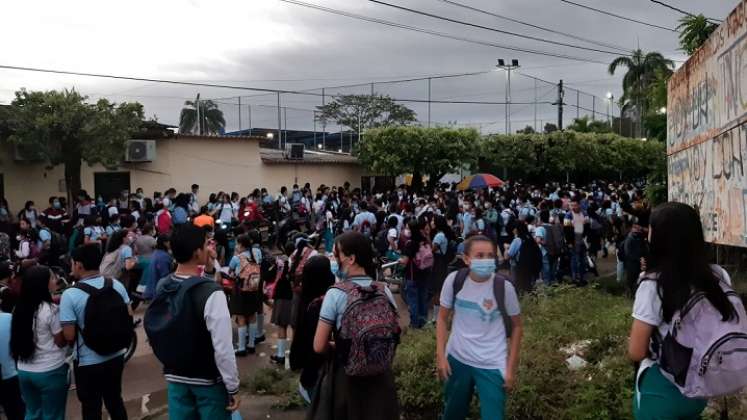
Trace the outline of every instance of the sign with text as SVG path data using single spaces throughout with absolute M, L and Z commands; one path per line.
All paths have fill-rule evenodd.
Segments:
M 699 209 L 704 228 L 706 241 L 719 244 L 747 247 L 747 184 L 744 161 L 747 156 L 747 15 L 747 0 L 743 0 L 700 49 L 671 77 L 668 88 L 667 140 L 669 200 L 690 204 Z

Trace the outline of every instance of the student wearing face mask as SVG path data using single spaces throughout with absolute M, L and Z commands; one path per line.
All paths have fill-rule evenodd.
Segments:
M 36 222 L 39 216 L 33 201 L 27 201 L 25 204 L 24 209 L 21 210 L 18 215 L 18 219 L 27 219 L 29 222 L 32 228 L 36 228 Z
M 523 330 L 518 299 L 514 286 L 502 276 L 496 273 L 496 247 L 488 237 L 478 235 L 465 240 L 464 261 L 470 267 L 450 274 L 445 281 L 441 292 L 439 313 L 437 323 L 437 366 L 440 377 L 445 380 L 444 397 L 445 402 L 442 420 L 464 420 L 468 414 L 474 387 L 476 388 L 480 404 L 481 419 L 486 420 L 501 420 L 505 418 L 506 393 L 514 387 L 519 363 L 519 353 Z M 450 334 L 448 330 L 448 318 L 454 314 Z
M 68 219 L 67 212 L 63 207 L 59 198 L 54 196 L 49 198 L 49 207 L 42 212 L 43 218 L 44 216 L 47 227 L 51 230 L 58 233 L 62 233 L 62 229 L 63 221 Z

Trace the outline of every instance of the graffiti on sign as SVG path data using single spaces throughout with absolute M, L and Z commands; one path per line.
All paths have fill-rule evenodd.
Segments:
M 667 140 L 669 199 L 694 205 L 700 213 L 707 242 L 747 247 L 747 179 L 745 175 L 745 163 L 747 152 L 747 0 L 742 0 L 702 47 L 671 77 L 668 87 L 668 103 Z

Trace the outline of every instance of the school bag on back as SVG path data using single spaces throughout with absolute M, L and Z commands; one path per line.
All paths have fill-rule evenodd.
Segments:
M 99 270 L 100 274 L 105 277 L 114 278 L 119 279 L 124 271 L 124 263 L 120 255 L 120 249 L 106 254 L 103 258 L 100 265 Z
M 739 319 L 723 322 L 721 313 L 712 305 L 703 292 L 694 293 L 685 306 L 674 314 L 667 335 L 656 345 L 662 374 L 680 390 L 688 398 L 710 398 L 734 393 L 747 386 L 747 312 L 738 294 L 724 282 L 720 281 L 720 285 L 735 309 Z M 644 277 L 642 281 L 650 280 Z
M 511 319 L 506 310 L 505 297 L 505 284 L 510 281 L 501 274 L 496 272 L 493 281 L 493 292 L 496 302 L 496 306 L 502 318 L 506 335 L 509 339 L 511 337 L 513 325 Z M 460 269 L 456 272 L 453 284 L 452 307 L 453 308 L 456 301 L 456 296 L 463 288 L 470 270 L 469 266 Z
M 557 224 L 544 224 L 546 234 L 545 243 L 544 245 L 549 255 L 553 257 L 559 256 L 562 252 L 563 240 L 563 235 L 561 226 Z
M 133 319 L 129 313 L 127 305 L 121 295 L 113 286 L 113 279 L 105 278 L 103 287 L 99 289 L 83 282 L 76 283 L 74 287 L 81 290 L 89 295 L 85 308 L 84 327 L 80 332 L 86 345 L 100 355 L 108 355 L 127 348 L 131 344 L 133 329 Z
M 371 223 L 367 220 L 364 220 L 361 224 L 360 232 L 368 238 L 370 238 L 372 231 Z
M 414 258 L 414 264 L 418 269 L 423 270 L 433 267 L 434 261 L 433 253 L 430 244 L 426 243 L 422 243 L 419 248 Z
M 254 292 L 260 289 L 261 270 L 260 265 L 254 262 L 253 260 L 246 256 L 242 256 L 240 259 L 238 278 L 239 278 L 238 286 L 242 292 Z
M 539 274 L 542 268 L 542 255 L 538 245 L 533 242 L 533 238 L 528 240 L 523 240 L 519 252 L 518 265 L 518 269 L 529 275 L 535 276 Z
M 345 373 L 350 376 L 374 376 L 390 370 L 401 333 L 396 309 L 389 299 L 384 291 L 384 286 L 374 282 L 368 287 L 361 286 L 351 281 L 332 286 L 345 292 L 347 296 L 347 305 L 343 314 L 341 324 L 336 336 L 340 356 L 344 364 Z

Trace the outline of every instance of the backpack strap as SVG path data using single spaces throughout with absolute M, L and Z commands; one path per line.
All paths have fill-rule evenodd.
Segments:
M 469 267 L 465 267 L 457 271 L 453 284 L 452 309 L 453 311 L 456 298 L 457 294 L 461 291 L 466 281 L 466 279 L 470 271 Z
M 83 291 L 91 296 L 98 294 L 107 288 L 113 287 L 113 282 L 111 278 L 105 277 L 104 280 L 104 284 L 102 288 L 97 288 L 86 283 L 80 282 L 76 282 L 73 287 Z
M 508 280 L 501 274 L 497 273 L 494 275 L 493 286 L 494 296 L 496 300 L 497 307 L 501 314 L 507 338 L 511 337 L 513 327 L 511 318 L 507 312 L 505 298 L 505 285 Z

